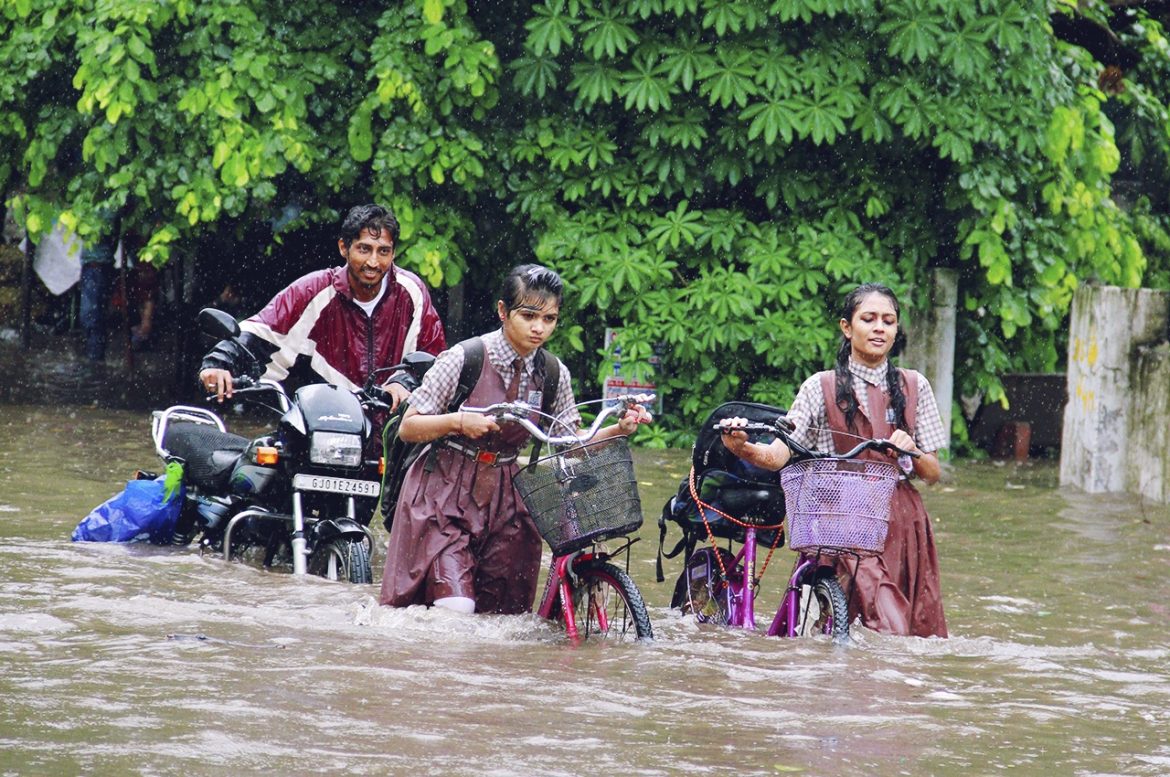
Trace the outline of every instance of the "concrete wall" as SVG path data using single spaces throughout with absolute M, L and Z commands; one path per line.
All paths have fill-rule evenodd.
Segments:
M 1135 492 L 1159 502 L 1170 502 L 1170 479 L 1167 468 L 1167 425 L 1170 420 L 1170 345 L 1166 344 L 1170 314 L 1170 292 L 1085 285 L 1075 293 L 1071 313 L 1068 370 L 1068 403 L 1065 409 L 1061 453 L 1061 483 L 1076 486 L 1090 493 Z
M 925 310 L 909 310 L 902 313 L 907 320 L 908 344 L 906 352 L 898 361 L 901 366 L 918 370 L 928 378 L 935 395 L 949 447 L 954 386 L 954 365 L 957 299 L 958 295 L 958 274 L 955 270 L 937 269 L 931 272 L 929 293 L 931 306 Z

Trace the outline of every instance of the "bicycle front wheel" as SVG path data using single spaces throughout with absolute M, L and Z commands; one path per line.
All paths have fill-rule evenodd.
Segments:
M 847 641 L 849 634 L 849 625 L 846 596 L 834 574 L 827 569 L 820 569 L 802 584 L 795 628 L 797 636 L 810 636 L 816 634 L 830 635 L 834 641 L 840 642 Z
M 647 609 L 641 594 L 627 573 L 613 564 L 596 559 L 575 564 L 572 570 L 577 579 L 572 588 L 573 592 L 572 600 L 579 638 L 626 641 L 654 639 Z

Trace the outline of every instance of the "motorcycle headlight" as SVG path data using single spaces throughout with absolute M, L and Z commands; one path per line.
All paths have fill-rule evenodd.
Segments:
M 360 435 L 331 432 L 314 432 L 311 437 L 310 452 L 310 462 L 317 464 L 352 467 L 356 467 L 361 464 L 362 456 L 362 447 Z

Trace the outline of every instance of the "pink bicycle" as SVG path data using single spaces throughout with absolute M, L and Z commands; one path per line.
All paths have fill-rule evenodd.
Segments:
M 534 409 L 523 403 L 498 403 L 485 408 L 463 408 L 522 425 L 535 437 L 553 448 L 553 453 L 523 466 L 514 481 L 543 539 L 553 551 L 545 588 L 536 612 L 542 617 L 563 622 L 568 638 L 577 643 L 585 639 L 626 640 L 648 640 L 654 638 L 649 615 L 641 593 L 628 574 L 628 552 L 644 519 L 626 436 L 620 436 L 589 443 L 607 417 L 622 414 L 633 405 L 653 402 L 653 395 L 625 395 L 603 408 L 582 438 L 571 432 L 561 436 L 550 435 L 529 419 Z M 617 540 L 617 548 L 604 545 L 605 540 Z M 626 560 L 621 567 L 612 562 L 619 556 Z
M 893 451 L 900 455 L 913 455 L 884 440 L 865 440 L 846 453 L 837 455 L 810 450 L 791 440 L 786 420 L 778 414 L 773 421 L 747 423 L 744 431 L 781 437 L 794 453 L 794 460 L 776 476 L 745 466 L 738 473 L 725 456 L 718 463 L 726 468 L 693 468 L 685 485 L 690 499 L 673 499 L 668 509 L 695 511 L 706 531 L 708 546 L 691 551 L 675 588 L 672 605 L 695 615 L 700 621 L 756 630 L 755 605 L 759 582 L 773 553 L 783 540 L 783 522 L 786 516 L 788 545 L 798 553 L 783 597 L 767 630 L 767 636 L 805 636 L 820 633 L 845 641 L 849 635 L 848 598 L 828 561 L 839 555 L 856 559 L 880 553 L 884 547 L 892 493 L 902 473 L 893 463 L 856 458 L 864 451 Z M 769 554 L 757 577 L 757 547 L 761 533 L 770 533 Z M 720 535 L 727 539 L 727 547 L 719 547 Z M 732 549 L 736 540 L 743 543 L 736 553 Z

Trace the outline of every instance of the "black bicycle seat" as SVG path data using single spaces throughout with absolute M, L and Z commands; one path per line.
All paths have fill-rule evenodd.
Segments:
M 784 513 L 784 499 L 782 487 L 778 484 L 758 482 L 744 479 L 722 470 L 710 470 L 701 476 L 698 486 L 700 499 L 737 518 L 741 518 L 749 514 L 758 517 L 768 517 L 781 518 Z

